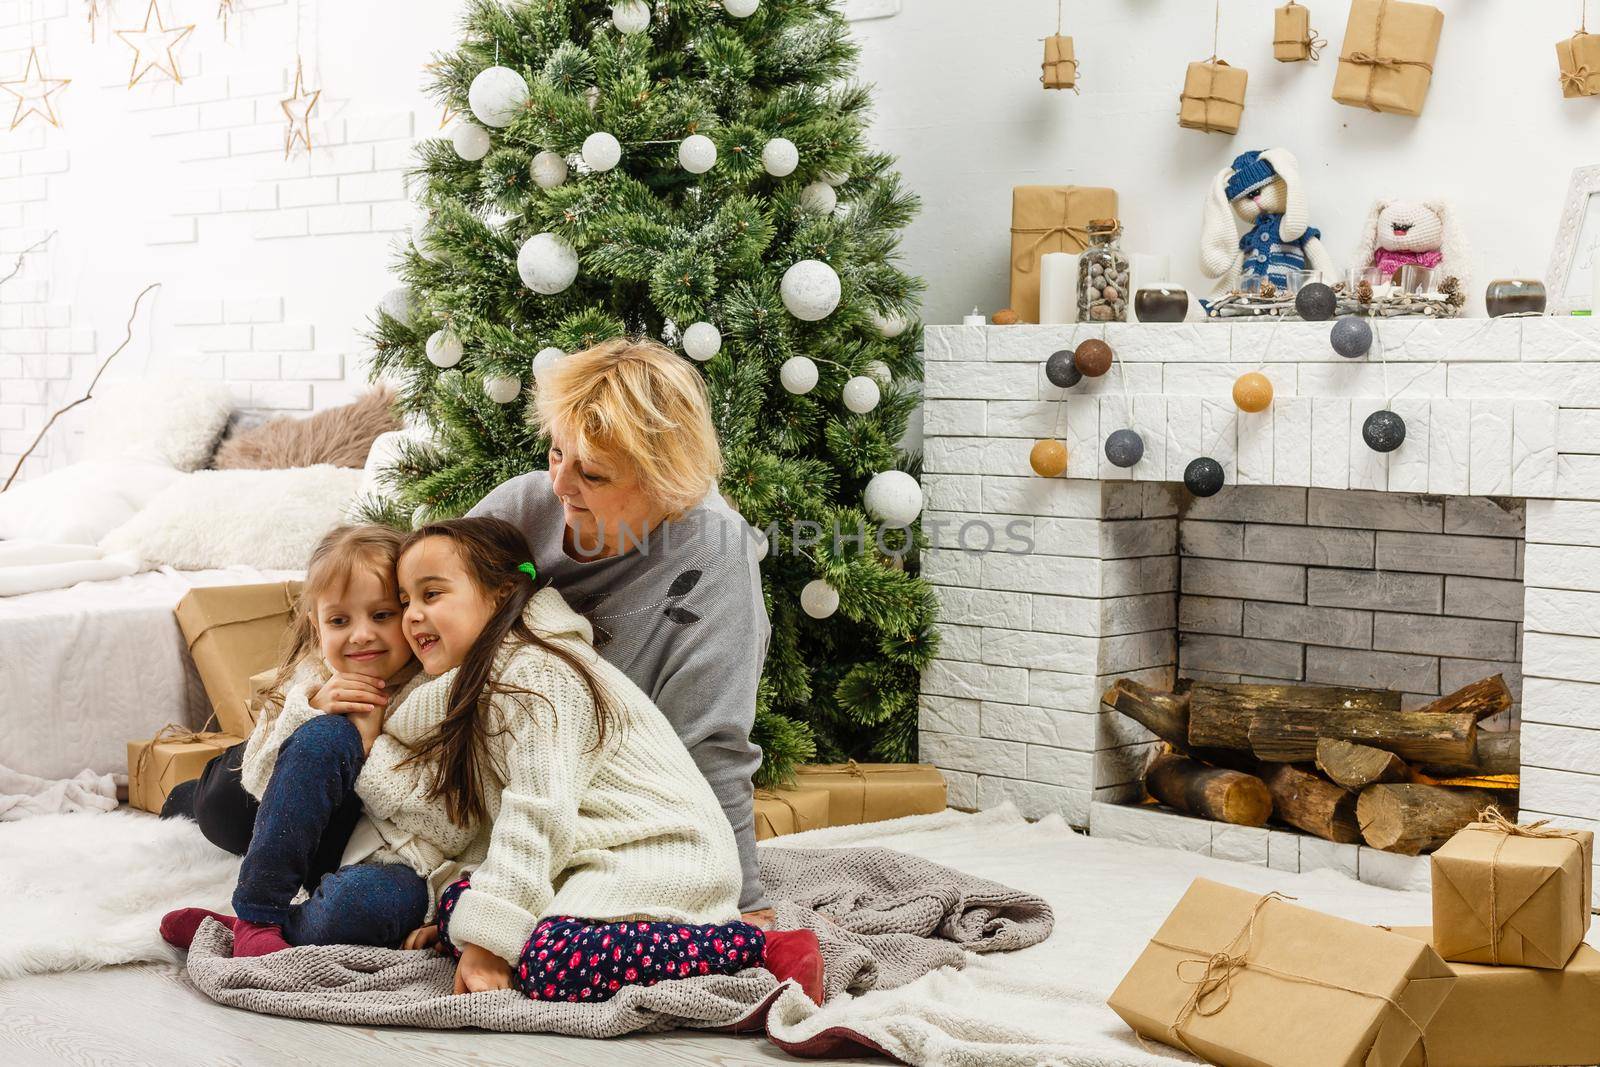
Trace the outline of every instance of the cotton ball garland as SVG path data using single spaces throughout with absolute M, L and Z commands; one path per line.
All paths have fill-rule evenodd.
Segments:
M 606 131 L 598 131 L 586 137 L 581 149 L 581 154 L 585 162 L 591 170 L 597 173 L 603 173 L 615 167 L 621 159 L 621 146 L 616 137 Z
M 1274 392 L 1272 382 L 1261 372 L 1249 372 L 1239 377 L 1234 384 L 1232 394 L 1235 403 L 1243 412 L 1256 413 L 1266 410 L 1272 403 Z
M 1082 380 L 1083 374 L 1078 368 L 1075 361 L 1075 352 L 1071 349 L 1063 349 L 1053 353 L 1046 362 L 1045 371 L 1048 380 L 1058 388 L 1067 389 L 1071 388 Z
M 816 579 L 807 583 L 802 589 L 800 598 L 801 606 L 807 615 L 816 619 L 828 618 L 835 613 L 839 604 L 839 592 L 823 579 Z
M 871 377 L 857 376 L 848 380 L 842 390 L 842 399 L 846 408 L 855 414 L 863 414 L 871 411 L 879 404 L 881 396 L 878 384 Z
M 461 340 L 450 329 L 441 329 L 430 336 L 426 343 L 426 356 L 430 363 L 441 369 L 447 369 L 455 366 L 463 359 L 464 350 Z
M 475 117 L 486 126 L 500 128 L 509 127 L 529 100 L 529 88 L 523 77 L 512 69 L 502 66 L 492 66 L 479 73 L 469 87 L 469 106 Z
M 678 151 L 678 160 L 683 169 L 694 174 L 704 174 L 715 165 L 717 158 L 717 147 L 709 137 L 701 134 L 695 134 L 686 138 L 680 143 Z
M 780 369 L 780 382 L 787 391 L 796 395 L 803 395 L 811 391 L 817 383 L 819 375 L 818 367 L 809 357 L 795 356 L 786 361 Z
M 1133 429 L 1120 429 L 1109 435 L 1105 443 L 1105 451 L 1108 461 L 1120 468 L 1132 468 L 1143 458 L 1145 447 L 1141 436 Z
M 565 352 L 558 347 L 550 346 L 540 349 L 531 362 L 531 369 L 536 374 L 556 364 L 565 356 Z
M 470 123 L 462 123 L 455 127 L 451 134 L 452 144 L 457 154 L 465 161 L 474 162 L 481 160 L 487 155 L 491 147 L 491 138 L 487 131 L 480 126 Z
M 408 287 L 402 286 L 388 291 L 380 300 L 380 310 L 399 323 L 409 325 L 417 310 L 415 294 Z
M 540 152 L 534 157 L 530 166 L 530 176 L 538 187 L 546 190 L 560 186 L 567 180 L 569 170 L 565 157 L 553 151 L 546 150 Z
M 808 184 L 802 189 L 799 199 L 799 205 L 802 210 L 821 215 L 831 214 L 837 206 L 837 195 L 833 187 L 819 181 Z
M 746 18 L 755 13 L 759 6 L 759 0 L 723 0 L 723 7 L 729 15 L 735 18 Z
M 427 217 L 421 217 L 415 222 L 412 229 L 411 238 L 413 246 L 421 257 L 432 263 L 441 263 L 444 258 L 442 254 L 430 247 L 430 240 L 436 232 L 436 228 L 431 218 Z
M 873 308 L 869 308 L 866 315 L 883 338 L 893 338 L 902 334 L 909 325 L 905 317 L 896 312 L 885 315 Z
M 530 238 L 521 248 L 518 258 L 518 272 L 525 285 L 532 290 L 543 295 L 554 295 L 568 288 L 575 279 L 578 271 L 578 256 L 572 246 L 556 234 L 544 233 Z
M 916 520 L 923 507 L 922 490 L 916 479 L 904 471 L 891 470 L 878 473 L 869 480 L 863 496 L 863 503 L 869 514 L 892 526 L 907 526 Z
M 710 360 L 719 353 L 722 343 L 722 337 L 719 329 L 711 323 L 703 321 L 694 322 L 684 331 L 681 341 L 685 353 L 693 359 L 702 362 Z
M 795 317 L 805 321 L 817 321 L 825 318 L 837 308 L 842 295 L 842 286 L 838 275 L 831 266 L 819 260 L 801 260 L 788 268 L 781 282 L 780 291 L 785 307 Z
M 893 379 L 893 373 L 888 364 L 880 360 L 871 360 L 866 366 L 865 373 L 883 386 L 889 385 Z
M 1340 355 L 1346 358 L 1357 358 L 1366 354 L 1370 349 L 1372 342 L 1372 331 L 1370 325 L 1363 319 L 1353 316 L 1345 316 L 1336 321 L 1330 333 L 1330 342 L 1334 350 Z
M 799 156 L 797 146 L 787 138 L 776 137 L 767 141 L 761 152 L 761 159 L 764 170 L 770 175 L 776 177 L 784 177 L 792 173 L 798 166 Z
M 1037 475 L 1048 478 L 1056 477 L 1066 470 L 1068 463 L 1068 451 L 1060 441 L 1047 439 L 1036 442 L 1030 452 L 1030 466 Z
M 635 34 L 645 31 L 650 24 L 651 14 L 649 6 L 641 0 L 622 0 L 612 6 L 611 20 L 616 29 L 623 34 Z
M 486 395 L 489 399 L 498 404 L 507 404 L 513 402 L 522 394 L 522 384 L 519 378 L 511 376 L 495 375 L 487 377 L 483 380 L 483 388 Z
M 1190 462 L 1185 469 L 1184 484 L 1195 497 L 1210 497 L 1220 491 L 1225 481 L 1224 470 L 1218 461 L 1209 457 L 1200 457 Z
M 1302 287 L 1296 294 L 1295 307 L 1298 314 L 1307 321 L 1325 321 L 1335 316 L 1337 305 L 1337 296 L 1331 287 L 1321 282 L 1312 282 Z
M 1089 339 L 1082 342 L 1075 351 L 1074 362 L 1077 369 L 1083 374 L 1090 377 L 1098 377 L 1108 373 L 1113 361 L 1113 350 L 1105 341 L 1097 339 Z
M 1380 453 L 1389 453 L 1398 449 L 1405 442 L 1407 430 L 1406 425 L 1402 417 L 1390 410 L 1380 410 L 1374 412 L 1364 421 L 1362 433 L 1364 441 L 1373 451 Z

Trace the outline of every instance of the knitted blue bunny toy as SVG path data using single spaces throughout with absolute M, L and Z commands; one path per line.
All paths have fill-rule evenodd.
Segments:
M 1283 148 L 1244 152 L 1216 176 L 1206 206 L 1202 238 L 1202 265 L 1208 277 L 1221 277 L 1218 293 L 1236 288 L 1244 276 L 1262 277 L 1282 286 L 1289 271 L 1311 269 L 1332 274 L 1337 270 L 1320 239 L 1320 231 L 1308 225 L 1308 215 L 1297 160 Z M 1241 238 L 1236 218 L 1251 226 Z

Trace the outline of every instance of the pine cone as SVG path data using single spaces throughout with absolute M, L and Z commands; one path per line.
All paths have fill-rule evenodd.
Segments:
M 1356 294 L 1358 302 L 1364 305 L 1371 304 L 1373 297 L 1373 290 L 1371 285 L 1368 281 L 1363 281 L 1358 285 Z
M 1275 299 L 1278 294 L 1277 287 L 1269 281 L 1264 281 L 1260 289 L 1260 295 L 1263 299 L 1270 300 Z

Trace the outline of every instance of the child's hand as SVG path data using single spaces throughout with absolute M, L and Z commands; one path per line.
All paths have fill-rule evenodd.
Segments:
M 472 944 L 465 944 L 455 973 L 454 994 L 500 989 L 509 989 L 511 985 L 511 968 L 503 959 L 488 950 Z
M 346 717 L 357 729 L 361 739 L 364 755 L 370 756 L 374 744 L 383 731 L 383 712 L 381 708 L 373 710 L 345 713 Z
M 775 911 L 771 907 L 741 914 L 741 920 L 762 930 L 770 930 L 774 927 L 776 918 Z
M 389 699 L 383 680 L 355 674 L 340 672 L 334 674 L 311 697 L 309 702 L 312 707 L 325 713 L 338 714 L 373 711 L 381 711 L 387 706 Z
M 439 931 L 438 924 L 430 924 L 418 928 L 409 934 L 401 947 L 406 950 L 426 949 L 438 943 L 439 939 Z

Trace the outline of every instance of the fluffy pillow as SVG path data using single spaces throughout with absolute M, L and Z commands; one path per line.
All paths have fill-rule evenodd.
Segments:
M 186 475 L 164 463 L 129 461 L 85 461 L 16 483 L 0 496 L 0 539 L 32 540 L 46 543 L 92 545 L 144 507 L 152 498 Z
M 98 387 L 87 409 L 87 431 L 85 437 L 85 458 L 100 460 L 140 459 L 167 464 L 181 471 L 195 471 L 208 464 L 234 405 L 227 389 L 218 383 L 180 380 L 114 382 Z
M 319 464 L 312 467 L 281 470 L 200 471 L 188 475 L 153 499 L 143 510 L 102 539 L 99 546 L 108 552 L 134 551 L 151 565 L 196 570 L 246 565 L 262 569 L 302 569 L 321 536 L 342 521 L 343 510 L 360 485 L 362 471 Z
M 388 388 L 380 388 L 368 393 L 354 403 L 301 418 L 275 418 L 263 425 L 231 435 L 217 450 L 213 463 L 215 469 L 276 469 L 326 464 L 356 468 L 364 467 L 376 437 L 401 427 L 401 419 L 392 411 L 394 396 Z

